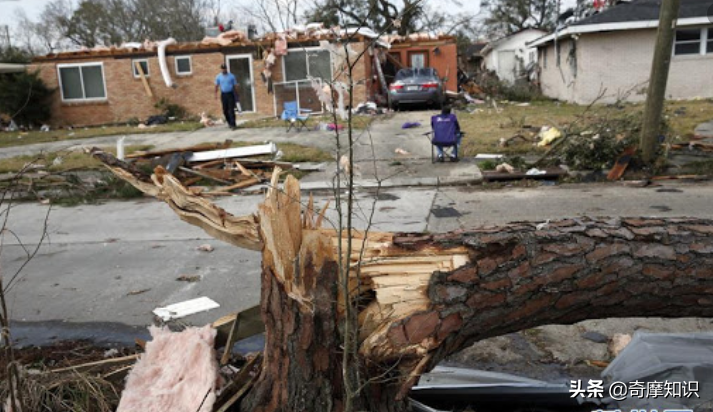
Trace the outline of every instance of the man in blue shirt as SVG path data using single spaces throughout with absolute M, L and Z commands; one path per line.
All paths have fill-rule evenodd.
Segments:
M 235 77 L 232 73 L 228 73 L 226 65 L 222 63 L 221 68 L 221 73 L 217 75 L 215 82 L 215 97 L 218 98 L 218 92 L 220 89 L 220 96 L 224 115 L 231 130 L 235 130 L 236 128 L 235 118 L 236 98 L 238 89 L 237 86 L 237 81 Z

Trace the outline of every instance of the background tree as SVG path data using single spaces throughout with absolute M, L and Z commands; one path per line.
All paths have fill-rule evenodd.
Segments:
M 39 125 L 46 121 L 50 116 L 50 111 L 49 98 L 54 91 L 49 89 L 39 77 L 38 72 L 21 72 L 23 73 L 9 74 L 4 76 L 0 76 L 0 109 L 0 113 L 8 114 L 14 121 L 20 125 Z
M 488 15 L 485 19 L 484 23 L 491 37 L 505 36 L 524 29 L 531 28 L 540 28 L 546 30 L 554 30 L 557 17 L 557 0 L 483 0 L 482 7 L 487 11 Z

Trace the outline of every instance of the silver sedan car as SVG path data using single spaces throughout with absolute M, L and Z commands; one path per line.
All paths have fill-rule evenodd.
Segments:
M 390 86 L 390 99 L 392 108 L 397 109 L 401 104 L 412 103 L 425 103 L 431 106 L 441 106 L 444 100 L 444 92 L 442 80 L 439 78 L 438 73 L 435 68 L 405 68 L 398 71 L 396 75 L 395 80 Z

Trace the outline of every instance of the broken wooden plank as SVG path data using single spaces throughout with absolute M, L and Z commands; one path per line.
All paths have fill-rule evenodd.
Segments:
M 277 151 L 277 146 L 271 142 L 267 144 L 234 148 L 195 153 L 187 160 L 192 163 L 194 162 L 209 161 L 219 159 L 265 155 L 274 155 Z
M 125 158 L 145 158 L 162 156 L 179 152 L 199 152 L 210 151 L 229 148 L 232 144 L 232 140 L 226 140 L 221 143 L 205 143 L 187 147 L 147 151 L 139 151 L 126 155 Z
M 134 64 L 140 76 L 143 85 L 147 95 L 152 98 L 153 98 L 153 94 L 145 74 L 141 65 L 139 61 L 138 60 L 134 62 Z
M 113 358 L 97 361 L 61 368 L 50 370 L 49 373 L 58 373 L 78 371 L 86 371 L 101 367 L 111 366 L 118 365 L 129 362 L 133 362 L 137 360 L 140 354 L 133 354 L 135 355 L 124 356 L 126 357 Z
M 227 412 L 236 402 L 240 400 L 251 387 L 259 375 L 258 372 L 251 377 L 251 373 L 255 367 L 261 368 L 262 354 L 260 353 L 245 364 L 233 381 L 228 385 L 215 402 L 214 408 L 217 408 L 215 412 Z
M 240 321 L 240 314 L 237 315 L 232 323 L 220 362 L 220 365 L 226 365 L 230 360 L 232 352 L 233 345 L 235 344 L 237 331 L 239 329 Z
M 209 175 L 205 173 L 199 172 L 189 168 L 183 167 L 182 166 L 178 168 L 178 169 L 184 172 L 203 178 L 220 183 L 224 185 L 230 185 L 232 182 L 214 177 Z
M 257 177 L 253 177 L 226 187 L 222 187 L 214 192 L 230 192 L 230 191 L 247 187 L 260 183 L 261 183 L 261 179 Z
M 224 316 L 214 322 L 212 326 L 218 331 L 215 339 L 216 347 L 220 347 L 226 344 L 229 336 L 230 330 L 236 318 L 240 315 L 240 324 L 234 336 L 235 342 L 264 332 L 265 328 L 261 317 L 260 306 L 257 305 L 242 311 Z
M 220 307 L 218 303 L 207 297 L 201 297 L 194 299 L 185 301 L 163 307 L 160 307 L 153 310 L 153 313 L 164 321 L 181 318 L 193 314 L 206 311 Z
M 632 146 L 625 149 L 622 153 L 617 159 L 615 164 L 610 171 L 607 177 L 608 180 L 617 180 L 621 178 L 633 156 L 636 152 L 636 146 Z

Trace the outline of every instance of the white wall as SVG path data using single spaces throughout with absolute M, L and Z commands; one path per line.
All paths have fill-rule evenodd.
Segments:
M 512 60 L 510 59 L 504 59 L 500 58 L 499 53 L 511 53 L 514 51 L 516 58 L 522 61 L 523 68 L 527 66 L 531 61 L 537 61 L 537 53 L 535 49 L 526 47 L 526 43 L 544 36 L 547 32 L 531 29 L 513 35 L 497 43 L 490 52 L 485 57 L 485 65 L 488 70 L 495 71 L 500 79 L 512 83 L 515 79 L 515 71 L 516 67 L 501 67 L 499 62 L 505 60 Z
M 540 80 L 543 93 L 547 96 L 561 100 L 583 104 L 587 104 L 595 100 L 602 90 L 606 90 L 602 103 L 611 103 L 623 97 L 627 101 L 644 101 L 652 61 L 656 35 L 655 29 L 583 34 L 576 42 L 576 67 L 569 60 L 572 43 L 570 39 L 560 40 L 560 65 L 557 67 L 555 48 L 552 43 L 539 49 L 540 59 Z M 708 98 L 713 96 L 713 54 L 701 55 L 672 56 L 666 95 L 667 99 L 690 99 L 698 97 Z M 543 53 L 547 54 L 546 60 Z

